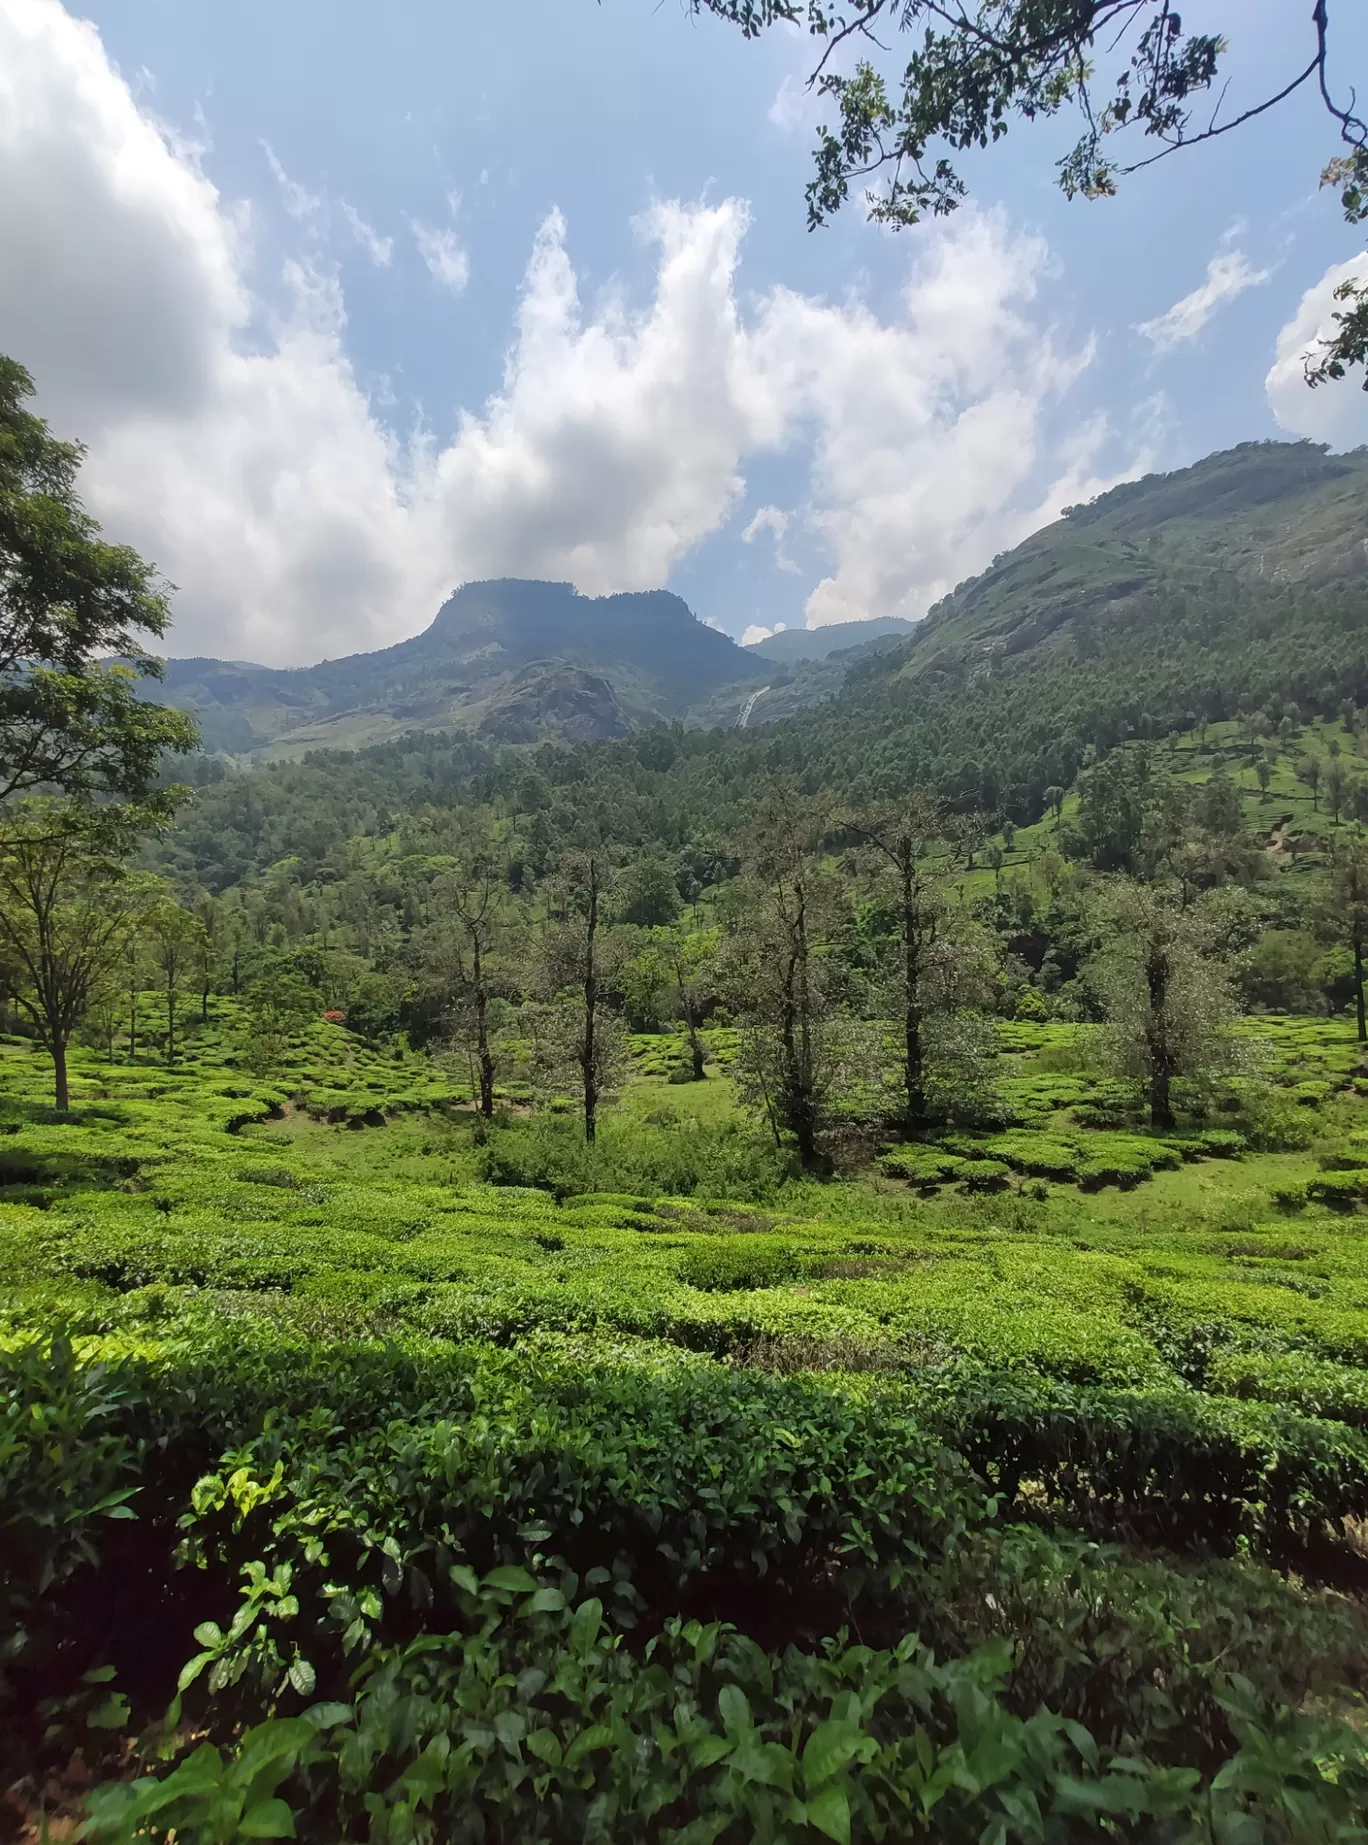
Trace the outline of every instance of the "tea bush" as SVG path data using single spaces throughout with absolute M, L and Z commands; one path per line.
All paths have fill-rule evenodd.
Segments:
M 91 1839 L 302 1837 L 726 1840 L 1354 1839 L 1366 1797 L 1357 1529 L 1368 1516 L 1368 1261 L 1351 1034 L 1332 1021 L 1268 1021 L 1269 1075 L 1161 1137 L 1136 1128 L 1133 1089 L 1089 1068 L 1074 1027 L 1016 1020 L 1001 1035 L 1008 1128 L 889 1145 L 856 1177 L 804 1180 L 733 1111 L 726 1075 L 672 1088 L 676 1049 L 660 1038 L 590 1151 L 568 1115 L 516 1115 L 485 1129 L 433 1067 L 313 1027 L 269 1083 L 242 1079 L 225 1033 L 206 1032 L 178 1072 L 73 1058 L 76 1107 L 63 1119 L 35 1099 L 41 1063 L 25 1045 L 0 1046 L 0 1750 L 6 1785 L 43 1789 L 78 1748 L 94 1772 Z M 1309 1135 L 1269 1132 L 1269 1094 Z

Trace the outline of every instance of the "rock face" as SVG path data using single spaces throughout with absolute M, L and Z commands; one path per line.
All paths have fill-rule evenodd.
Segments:
M 684 715 L 734 685 L 737 705 L 765 667 L 726 636 L 700 623 L 680 597 L 661 591 L 593 598 L 578 595 L 571 584 L 505 579 L 465 585 L 445 602 L 427 631 L 393 647 L 304 668 L 282 670 L 204 659 L 169 661 L 165 690 L 175 703 L 196 713 L 207 747 L 238 755 L 299 755 L 312 748 L 357 748 L 419 729 L 465 728 L 530 742 L 545 734 L 585 740 Z
M 608 679 L 584 669 L 551 662 L 531 664 L 516 676 L 512 685 L 489 707 L 479 725 L 479 732 L 497 741 L 527 743 L 553 736 L 572 743 L 595 742 L 626 735 L 631 729 Z

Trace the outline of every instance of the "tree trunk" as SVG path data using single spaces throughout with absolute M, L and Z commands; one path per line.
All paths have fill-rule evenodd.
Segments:
M 201 1017 L 203 1023 L 207 1023 L 208 1017 L 209 985 L 207 981 L 201 988 Z
M 129 1046 L 129 1062 L 134 1061 L 136 1054 L 136 1004 L 137 996 L 135 991 L 130 991 Z
M 1357 1037 L 1360 1043 L 1368 1042 L 1368 1014 L 1365 1009 L 1364 972 L 1364 941 L 1362 932 L 1356 928 L 1353 939 Z
M 175 1057 L 175 1032 L 176 1012 L 175 993 L 168 987 L 167 998 L 168 1032 L 167 1053 L 167 1065 L 174 1063 Z
M 1168 958 L 1162 949 L 1152 950 L 1148 958 L 1147 970 L 1150 1004 L 1149 1046 L 1151 1067 L 1149 1089 L 1150 1123 L 1152 1128 L 1163 1130 L 1172 1129 L 1171 1083 L 1173 1059 L 1168 1040 L 1166 1011 L 1169 970 Z
M 51 1054 L 54 1068 L 55 1106 L 59 1112 L 68 1112 L 70 1107 L 68 1075 L 66 1057 L 66 1039 L 60 1035 L 52 1037 Z
M 492 1118 L 494 1107 L 493 1095 L 495 1068 L 489 1045 L 487 1023 L 487 995 L 483 981 L 478 934 L 472 930 L 473 967 L 479 1075 L 480 1113 L 487 1119 Z
M 693 1081 L 705 1081 L 705 1052 L 700 1039 L 692 1010 L 687 1010 L 686 1015 L 686 1025 L 689 1039 Z
M 920 1002 L 920 957 L 911 860 L 908 856 L 902 866 L 904 949 L 904 1032 L 906 1127 L 910 1131 L 923 1125 L 926 1113 L 922 1008 Z
M 596 937 L 598 922 L 598 886 L 596 866 L 591 860 L 589 871 L 589 909 L 586 927 L 586 950 L 584 987 L 584 1036 L 581 1056 L 583 1080 L 584 1129 L 586 1142 L 593 1143 L 596 1137 L 596 1118 L 599 1095 L 596 1032 L 597 993 L 596 970 Z

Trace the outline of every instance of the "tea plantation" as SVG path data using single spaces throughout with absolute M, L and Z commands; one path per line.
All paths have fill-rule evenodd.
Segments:
M 1368 1078 L 1345 1020 L 1253 1020 L 1273 1081 L 1219 1098 L 1214 1126 L 1161 1136 L 1139 1128 L 1126 1087 L 1090 1068 L 1086 1027 L 1003 1023 L 995 1129 L 870 1150 L 861 1177 L 803 1179 L 736 1112 L 725 1064 L 703 1084 L 668 1084 L 668 1041 L 636 1039 L 636 1074 L 595 1146 L 512 1096 L 487 1126 L 434 1065 L 319 1022 L 268 1084 L 235 1067 L 230 999 L 176 1068 L 74 1056 L 72 1114 L 49 1109 L 44 1058 L 22 1039 L 0 1044 L 0 1658 L 6 1829 L 14 1837 L 438 1840 L 1356 1840 L 1368 1838 L 1362 1594 L 1368 1574 Z

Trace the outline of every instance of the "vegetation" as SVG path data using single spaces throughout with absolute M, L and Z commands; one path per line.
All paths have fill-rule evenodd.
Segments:
M 692 11 L 716 13 L 752 38 L 774 25 L 807 27 L 818 59 L 809 84 L 836 107 L 836 124 L 819 129 L 813 177 L 806 190 L 809 228 L 824 224 L 847 203 L 852 183 L 880 176 L 883 189 L 865 193 L 870 220 L 897 229 L 955 210 L 967 191 L 951 157 L 999 142 L 1014 118 L 1031 123 L 1074 109 L 1083 125 L 1081 138 L 1057 164 L 1058 183 L 1068 198 L 1114 196 L 1121 180 L 1183 149 L 1232 133 L 1304 89 L 1317 89 L 1342 150 L 1326 164 L 1320 183 L 1338 189 L 1346 222 L 1368 219 L 1368 124 L 1358 115 L 1355 89 L 1336 85 L 1331 72 L 1330 0 L 1317 0 L 1308 15 L 1307 62 L 1269 94 L 1238 113 L 1221 117 L 1231 42 L 1216 32 L 1194 32 L 1166 0 L 1071 0 L 1043 7 L 1034 0 L 980 0 L 974 5 L 946 5 L 940 0 L 859 0 L 843 11 L 816 0 L 691 0 Z M 1312 385 L 1338 381 L 1368 357 L 1368 302 L 1361 285 L 1351 280 L 1337 291 L 1348 305 L 1307 378 Z M 919 35 L 901 69 L 880 68 L 892 55 L 888 29 Z M 1111 152 L 1127 132 L 1142 140 L 1129 162 Z M 1204 122 L 1193 116 L 1215 86 L 1221 86 L 1216 106 Z M 861 53 L 851 69 L 839 68 L 848 46 Z
M 150 776 L 16 790 L 0 829 L 0 1754 L 11 1833 L 199 1845 L 244 1838 L 727 1841 L 1352 1841 L 1366 1836 L 1364 1529 L 1368 1516 L 1368 1076 L 1362 1018 L 1368 678 L 1357 575 L 1362 464 L 1273 448 L 1234 452 L 1184 480 L 1117 490 L 959 591 L 911 639 L 857 659 L 838 700 L 754 733 L 656 725 L 595 743 L 436 735 L 251 770 L 181 751 Z M 1235 565 L 1273 504 L 1283 547 L 1291 502 L 1311 562 L 1256 584 Z

